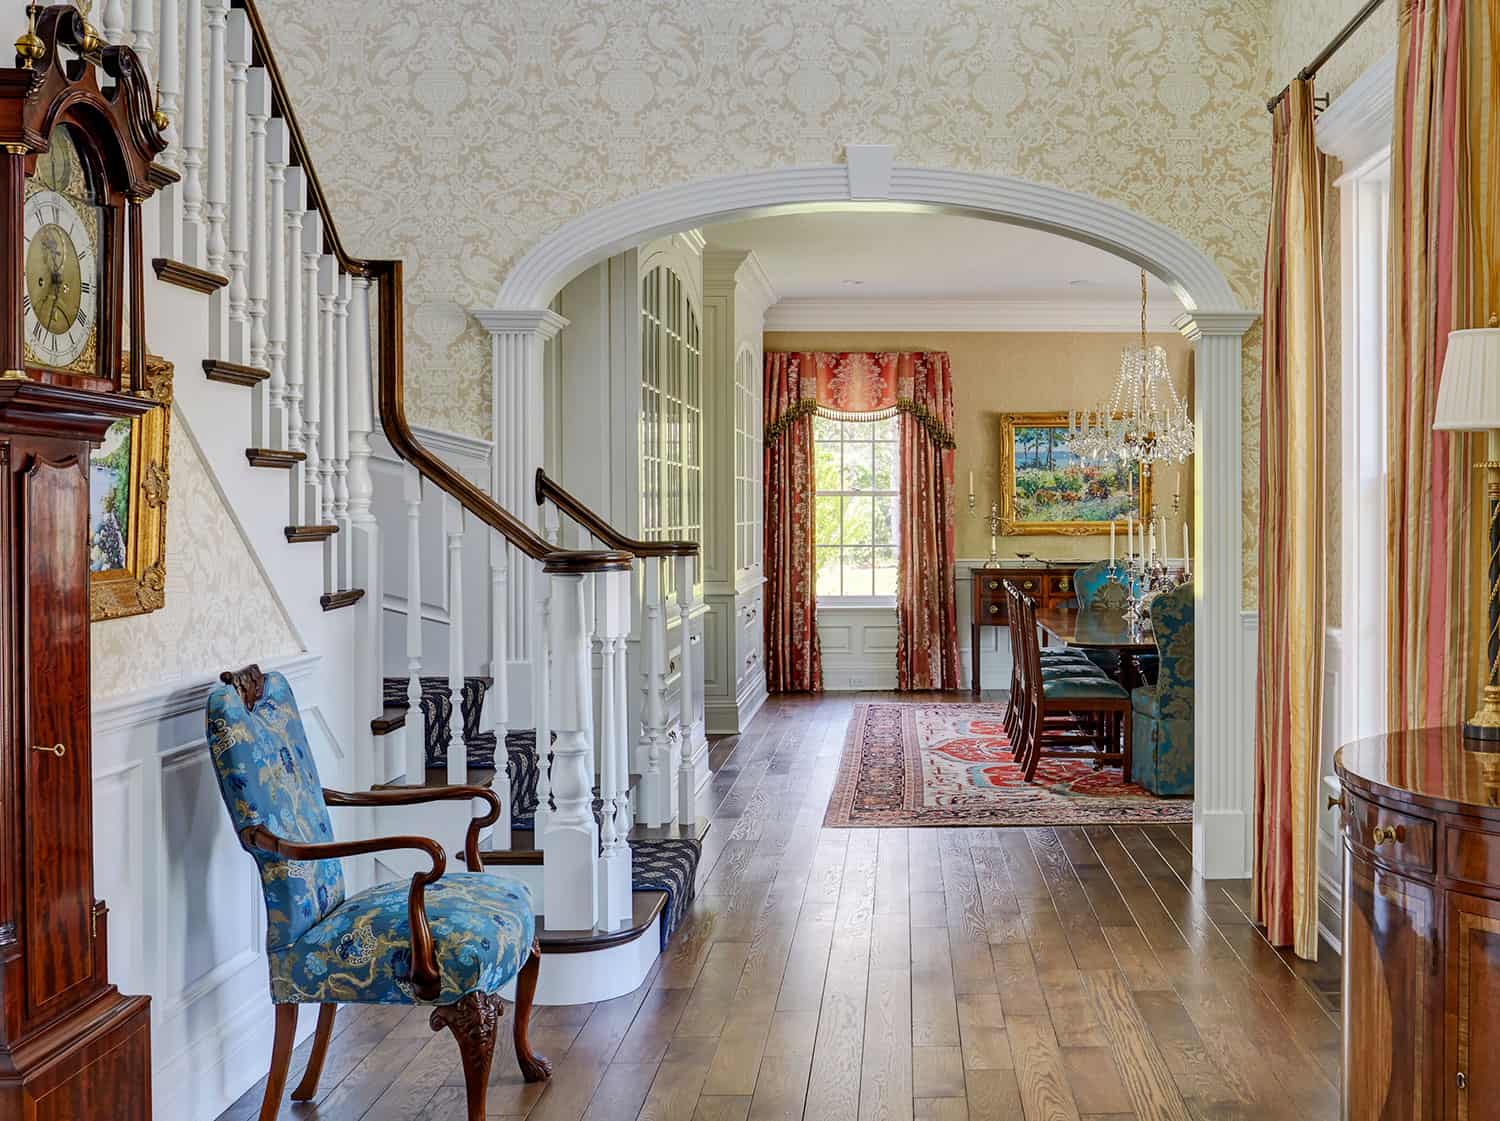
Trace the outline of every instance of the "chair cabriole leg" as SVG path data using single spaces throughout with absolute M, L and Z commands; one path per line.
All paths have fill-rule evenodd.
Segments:
M 450 1030 L 459 1046 L 465 1078 L 468 1121 L 485 1121 L 487 1089 L 498 1025 L 502 1010 L 502 1002 L 497 994 L 474 992 L 466 995 L 455 1003 L 434 1008 L 429 1021 L 434 1032 L 446 1027 Z
M 546 1081 L 552 1074 L 551 1064 L 545 1057 L 534 1053 L 529 1042 L 529 1025 L 538 978 L 541 954 L 539 944 L 534 941 L 528 960 L 517 976 L 517 986 L 514 1031 L 514 1041 L 517 1060 L 526 1082 Z
M 299 1007 L 295 1004 L 276 1004 L 275 1009 L 275 1024 L 272 1056 L 259 1121 L 276 1121 L 285 1086 L 294 1043 Z
M 321 1005 L 312 1048 L 302 1079 L 290 1095 L 294 1101 L 310 1101 L 315 1098 L 332 1034 L 337 1008 L 336 1004 L 326 1003 Z

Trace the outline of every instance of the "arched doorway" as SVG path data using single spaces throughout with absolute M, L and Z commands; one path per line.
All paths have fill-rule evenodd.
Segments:
M 492 336 L 496 443 L 512 450 L 494 458 L 493 494 L 515 512 L 533 508 L 526 499 L 542 447 L 540 384 L 543 344 L 566 324 L 547 305 L 564 283 L 593 264 L 652 238 L 718 221 L 793 210 L 869 208 L 935 210 L 1030 226 L 1096 246 L 1142 266 L 1171 287 L 1185 309 L 1175 324 L 1194 344 L 1196 449 L 1193 461 L 1198 514 L 1193 536 L 1196 559 L 1196 651 L 1194 863 L 1204 876 L 1248 877 L 1252 864 L 1253 761 L 1252 738 L 1254 656 L 1241 619 L 1241 410 L 1242 338 L 1259 315 L 1241 307 L 1222 271 L 1205 252 L 1162 224 L 1092 197 L 1007 176 L 895 165 L 887 146 L 851 146 L 846 164 L 751 173 L 672 186 L 620 201 L 568 221 L 533 247 L 507 276 L 491 308 L 474 312 Z M 509 649 L 530 649 L 518 634 Z M 513 582 L 512 595 L 525 597 L 525 589 Z

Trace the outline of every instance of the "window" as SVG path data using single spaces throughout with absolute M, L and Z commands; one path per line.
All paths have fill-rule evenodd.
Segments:
M 702 429 L 701 324 L 677 272 L 660 265 L 643 276 L 641 292 L 642 397 L 640 421 L 641 531 L 646 540 L 683 539 L 702 542 Z
M 819 599 L 894 597 L 897 591 L 897 551 L 899 539 L 899 418 L 848 421 L 814 416 L 814 439 L 816 567 L 816 593 Z

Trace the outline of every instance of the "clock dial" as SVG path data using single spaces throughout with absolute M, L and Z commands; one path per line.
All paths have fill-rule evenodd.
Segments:
M 99 255 L 101 211 L 94 201 L 79 153 L 65 126 L 53 131 L 48 150 L 37 157 L 34 173 L 27 183 L 23 217 L 25 243 L 23 301 L 25 342 L 28 362 L 41 366 L 90 373 L 97 361 L 98 300 L 101 278 Z

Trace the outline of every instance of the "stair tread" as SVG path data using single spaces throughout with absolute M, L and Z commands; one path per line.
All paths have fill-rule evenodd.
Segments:
M 631 842 L 673 840 L 702 840 L 711 829 L 711 821 L 703 816 L 691 824 L 676 822 L 664 826 L 652 827 L 637 825 L 633 826 L 627 835 L 627 841 Z
M 387 706 L 383 709 L 382 716 L 371 719 L 371 728 L 374 735 L 383 735 L 404 727 L 406 722 L 407 710 L 406 706 L 398 707 Z
M 152 267 L 157 277 L 165 283 L 169 283 L 205 294 L 210 294 L 229 285 L 229 277 L 170 258 L 158 257 L 152 259 Z
M 331 593 L 320 596 L 320 604 L 325 612 L 335 610 L 352 605 L 360 601 L 365 595 L 365 589 L 348 589 L 341 592 Z
M 514 866 L 539 866 L 543 864 L 543 854 L 541 850 L 513 846 L 509 849 L 501 850 L 483 850 L 480 855 L 484 865 L 501 867 Z
M 632 891 L 632 918 L 628 925 L 616 931 L 584 930 L 551 930 L 546 927 L 544 915 L 536 917 L 536 934 L 544 954 L 584 952 L 602 949 L 630 942 L 645 934 L 666 908 L 667 892 L 652 888 Z
M 206 377 L 215 381 L 242 386 L 252 386 L 269 379 L 271 373 L 268 369 L 237 363 L 222 359 L 210 358 L 202 361 L 202 367 Z
M 306 452 L 300 451 L 253 447 L 245 449 L 246 458 L 252 466 L 282 469 L 288 469 L 306 460 Z
M 468 785 L 486 787 L 491 786 L 496 772 L 494 768 L 469 768 L 465 782 L 458 785 Z M 434 788 L 446 788 L 454 784 L 448 781 L 446 767 L 426 768 L 422 786 Z M 377 784 L 373 789 L 403 789 L 411 785 L 406 783 Z
M 331 524 L 313 524 L 311 525 L 287 525 L 284 530 L 285 536 L 288 542 L 293 543 L 324 541 L 338 532 L 338 526 Z

